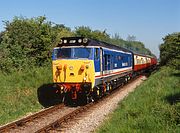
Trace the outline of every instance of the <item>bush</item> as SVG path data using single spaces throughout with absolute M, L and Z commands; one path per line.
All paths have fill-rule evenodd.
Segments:
M 164 43 L 160 45 L 160 61 L 161 65 L 168 65 L 174 67 L 176 69 L 180 70 L 180 32 L 176 33 L 175 33 L 167 35 L 164 39 L 163 37 Z

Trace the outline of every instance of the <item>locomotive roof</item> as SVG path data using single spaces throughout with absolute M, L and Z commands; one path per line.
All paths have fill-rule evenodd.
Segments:
M 132 53 L 132 51 L 126 49 L 119 46 L 118 46 L 111 44 L 101 41 L 95 40 L 96 39 L 91 39 L 83 37 L 63 37 L 60 42 L 57 46 L 57 47 L 68 46 L 96 46 L 103 47 L 111 49 L 119 50 Z
M 142 54 L 135 52 L 132 53 L 135 55 L 142 56 L 152 58 L 156 58 L 156 57 L 149 55 Z
M 68 46 L 96 46 L 103 47 L 116 50 L 120 50 L 125 52 L 129 52 L 135 55 L 145 56 L 148 57 L 153 58 L 157 58 L 149 55 L 147 55 L 138 53 L 124 48 L 116 45 L 111 44 L 101 41 L 95 39 L 91 39 L 83 37 L 63 37 L 60 42 L 57 46 L 57 47 Z

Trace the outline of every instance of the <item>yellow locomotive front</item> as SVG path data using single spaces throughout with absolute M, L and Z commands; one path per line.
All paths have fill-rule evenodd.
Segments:
M 78 46 L 74 45 L 69 47 L 68 43 L 66 46 L 58 47 L 54 48 L 52 57 L 53 61 L 52 63 L 53 65 L 53 82 L 57 85 L 60 90 L 59 91 L 64 97 L 65 103 L 75 102 L 79 99 L 83 100 L 85 101 L 80 101 L 86 103 L 87 98 L 94 85 L 95 81 L 95 74 L 93 56 L 93 48 L 87 47 L 82 45 Z

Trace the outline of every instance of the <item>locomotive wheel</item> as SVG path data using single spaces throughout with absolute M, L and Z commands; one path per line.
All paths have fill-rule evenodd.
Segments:
M 110 82 L 109 87 L 109 88 L 110 93 L 113 89 L 113 86 Z
M 64 104 L 68 106 L 72 106 L 74 101 L 72 99 L 71 94 L 72 96 L 71 92 L 66 92 L 64 96 Z
M 38 100 L 41 105 L 45 107 L 47 107 L 54 106 L 54 105 L 62 103 L 63 99 L 63 94 L 61 94 L 59 90 L 60 90 L 59 87 L 53 84 L 45 84 L 41 86 L 37 89 Z
M 87 104 L 87 97 L 85 93 L 78 93 L 78 97 L 77 102 L 78 105 L 82 106 Z
M 100 97 L 100 88 L 96 86 L 93 88 L 92 97 L 94 101 L 97 101 Z

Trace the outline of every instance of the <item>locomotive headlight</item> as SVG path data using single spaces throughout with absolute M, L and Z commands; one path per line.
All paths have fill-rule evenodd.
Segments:
M 60 89 L 60 90 L 61 95 L 64 91 L 64 86 L 61 86 Z
M 85 77 L 82 79 L 85 81 L 88 79 Z
M 86 65 L 86 69 L 90 68 L 89 67 L 89 65 Z
M 67 40 L 64 40 L 64 43 L 67 43 Z
M 81 43 L 82 43 L 82 39 L 79 39 L 78 42 Z
M 69 43 L 76 43 L 76 40 L 70 40 Z
M 61 86 L 61 90 L 65 89 L 63 88 L 65 87 Z
M 73 66 L 69 66 L 69 69 L 72 70 L 73 70 Z

